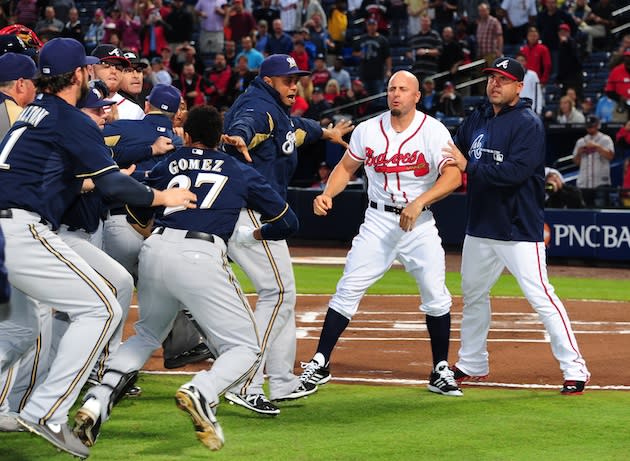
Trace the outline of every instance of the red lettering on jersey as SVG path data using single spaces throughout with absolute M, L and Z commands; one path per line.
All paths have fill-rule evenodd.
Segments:
M 403 153 L 396 154 L 389 159 L 386 159 L 386 154 L 381 154 L 375 158 L 370 156 L 369 160 L 366 159 L 365 165 L 374 167 L 375 172 L 380 173 L 398 173 L 408 171 L 413 171 L 415 176 L 418 177 L 428 174 L 430 170 L 429 165 L 426 161 L 424 154 L 417 151 L 410 153 Z

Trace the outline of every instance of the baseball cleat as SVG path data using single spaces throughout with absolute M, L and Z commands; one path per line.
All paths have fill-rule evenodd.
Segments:
M 0 414 L 0 432 L 21 432 L 26 431 L 24 427 L 18 423 L 17 418 L 18 418 L 18 414 L 14 412 L 9 412 Z
M 217 420 L 212 409 L 203 396 L 194 385 L 189 383 L 181 386 L 178 390 L 175 396 L 177 407 L 189 414 L 195 428 L 198 439 L 211 450 L 215 451 L 221 449 L 224 444 L 224 437 L 222 429 Z
M 73 432 L 86 447 L 93 447 L 100 433 L 101 421 L 101 406 L 99 401 L 93 397 L 89 397 L 84 403 L 75 416 L 75 425 L 73 429 Z
M 325 365 L 323 356 L 321 353 L 317 353 L 310 362 L 302 362 L 301 366 L 304 370 L 299 378 L 302 383 L 308 383 L 316 385 L 322 385 L 328 382 L 332 377 L 330 371 L 329 366 Z
M 301 382 L 299 386 L 293 391 L 291 393 L 281 397 L 274 399 L 274 401 L 278 401 L 293 400 L 305 397 L 314 393 L 318 390 L 317 385 L 307 382 Z
M 209 349 L 205 343 L 201 343 L 189 350 L 173 357 L 164 359 L 164 367 L 168 369 L 180 368 L 188 364 L 194 363 L 205 360 L 214 360 L 215 358 L 214 354 Z
M 461 396 L 463 395 L 454 376 L 454 372 L 450 369 L 448 363 L 445 361 L 441 361 L 436 365 L 429 378 L 428 389 L 432 392 L 450 396 Z
M 84 445 L 73 433 L 66 424 L 41 424 L 27 420 L 18 416 L 18 423 L 31 432 L 41 437 L 59 449 L 79 458 L 84 459 L 88 457 L 90 453 L 89 448 Z
M 280 413 L 280 409 L 267 399 L 264 394 L 253 394 L 241 395 L 230 392 L 225 392 L 225 398 L 232 404 L 236 404 L 260 414 L 276 416 Z
M 470 382 L 474 382 L 485 381 L 488 377 L 488 375 L 476 376 L 472 376 L 465 373 L 455 366 L 450 367 L 454 374 L 455 381 L 459 384 L 466 381 Z
M 581 395 L 584 393 L 585 385 L 585 381 L 575 380 L 567 380 L 563 382 L 563 387 L 560 391 L 562 395 Z

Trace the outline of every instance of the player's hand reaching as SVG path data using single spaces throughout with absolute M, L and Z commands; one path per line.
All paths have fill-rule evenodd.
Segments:
M 252 159 L 250 155 L 246 144 L 243 138 L 239 136 L 232 136 L 224 134 L 221 137 L 221 141 L 226 144 L 234 146 L 244 157 L 247 162 L 252 163 Z
M 187 189 L 179 188 L 173 188 L 162 191 L 154 189 L 154 200 L 151 206 L 179 207 L 192 208 L 196 208 L 196 203 L 197 199 L 196 195 Z
M 314 200 L 313 205 L 314 214 L 318 216 L 326 216 L 328 212 L 333 206 L 332 198 L 330 196 L 323 194 L 319 194 L 321 195 L 316 196 Z
M 328 140 L 334 143 L 341 145 L 347 149 L 348 145 L 346 141 L 344 141 L 343 136 L 351 132 L 354 128 L 354 126 L 350 120 L 344 120 L 339 121 L 334 127 L 331 122 L 327 128 L 323 129 L 323 139 Z
M 172 151 L 175 150 L 175 146 L 170 138 L 163 136 L 159 136 L 156 140 L 151 146 L 152 151 L 152 155 L 155 156 L 163 155 Z
M 448 146 L 442 149 L 443 153 L 443 157 L 451 159 L 461 172 L 463 172 L 466 170 L 467 162 L 466 158 L 457 147 L 450 139 L 448 142 Z
M 403 231 L 408 232 L 413 230 L 416 221 L 421 212 L 425 205 L 417 200 L 415 200 L 412 202 L 403 209 L 400 216 L 399 225 Z

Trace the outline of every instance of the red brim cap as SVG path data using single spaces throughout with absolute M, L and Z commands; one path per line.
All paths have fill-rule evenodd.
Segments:
M 483 71 L 482 72 L 487 74 L 490 73 L 498 73 L 510 79 L 515 81 L 519 81 L 517 77 L 505 71 L 499 69 L 493 68 L 485 68 L 481 70 Z

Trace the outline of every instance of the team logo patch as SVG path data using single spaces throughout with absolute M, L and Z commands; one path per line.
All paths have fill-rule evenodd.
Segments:
M 484 134 L 483 133 L 479 135 L 478 135 L 473 142 L 469 150 L 469 157 L 473 157 L 477 160 L 481 158 Z
M 497 64 L 496 67 L 501 67 L 506 70 L 507 70 L 509 61 L 507 60 L 503 60 L 503 61 Z
M 287 57 L 287 59 L 286 59 L 288 63 L 290 68 L 296 68 L 298 67 L 293 57 Z
M 387 153 L 383 153 L 378 155 L 374 155 L 374 150 L 366 146 L 366 154 L 365 167 L 373 167 L 375 172 L 387 174 L 392 173 L 399 173 L 413 171 L 415 177 L 426 176 L 430 171 L 429 165 L 425 158 L 424 154 L 418 151 L 402 153 L 398 153 L 387 159 Z

